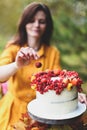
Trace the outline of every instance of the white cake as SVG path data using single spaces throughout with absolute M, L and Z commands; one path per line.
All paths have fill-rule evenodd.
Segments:
M 60 95 L 58 95 L 54 92 L 56 91 L 50 90 L 47 92 L 43 94 L 39 94 L 41 93 L 37 91 L 36 94 L 36 96 L 38 104 L 40 104 L 42 111 L 46 112 L 47 113 L 57 115 L 57 114 L 60 115 L 72 112 L 73 111 L 77 108 L 78 104 L 78 96 L 76 88 L 74 87 L 72 91 L 72 92 L 67 90 L 66 88 Z
M 69 71 L 61 70 L 63 71 L 59 71 L 61 72 L 57 74 L 57 72 L 55 75 L 54 71 L 42 72 L 35 75 L 34 76 L 32 82 L 32 88 L 36 88 L 36 99 L 37 103 L 44 113 L 55 115 L 62 115 L 73 112 L 73 111 L 77 109 L 78 105 L 78 91 L 81 91 L 81 87 L 82 81 L 79 77 L 77 73 L 78 72 L 72 71 L 67 72 Z

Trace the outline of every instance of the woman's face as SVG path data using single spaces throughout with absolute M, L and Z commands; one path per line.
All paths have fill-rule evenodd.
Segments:
M 46 14 L 42 11 L 38 11 L 28 24 L 26 24 L 26 30 L 27 34 L 29 37 L 40 38 L 43 34 L 46 28 Z

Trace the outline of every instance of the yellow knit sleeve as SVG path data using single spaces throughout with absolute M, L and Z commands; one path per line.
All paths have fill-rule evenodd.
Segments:
M 19 47 L 15 45 L 12 45 L 10 46 L 3 50 L 3 51 L 0 56 L 0 66 L 3 65 L 11 63 L 15 61 L 15 59 L 17 52 L 19 49 Z

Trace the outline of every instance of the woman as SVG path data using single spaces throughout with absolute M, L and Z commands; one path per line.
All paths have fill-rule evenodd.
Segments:
M 48 69 L 61 69 L 59 59 L 60 59 L 60 55 L 58 50 L 54 47 L 50 45 L 50 40 L 52 35 L 53 29 L 53 25 L 52 18 L 50 12 L 48 8 L 45 4 L 37 3 L 34 2 L 25 8 L 20 20 L 18 27 L 18 32 L 13 41 L 6 48 L 3 52 L 0 58 L 0 74 L 1 72 L 0 78 L 0 82 L 3 82 L 8 80 L 8 91 L 6 95 L 4 96 L 0 102 L 0 129 L 3 130 L 12 130 L 11 125 L 18 121 L 20 118 L 22 113 L 26 113 L 27 109 L 27 104 L 32 100 L 35 98 L 35 91 L 30 88 L 30 79 L 31 75 L 39 71 L 42 71 Z M 41 68 L 36 68 L 35 64 L 36 62 L 41 62 L 42 64 Z

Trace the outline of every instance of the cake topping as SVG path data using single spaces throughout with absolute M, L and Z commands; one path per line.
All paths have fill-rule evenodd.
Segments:
M 83 91 L 82 90 L 81 86 L 83 82 L 82 79 L 81 79 L 76 71 L 59 70 L 58 70 L 50 70 L 46 71 L 40 72 L 36 74 L 31 77 L 31 86 L 32 88 L 37 90 L 38 91 L 42 94 L 48 91 L 49 90 L 53 90 L 57 93 L 55 94 L 60 94 L 64 89 L 65 88 L 70 91 L 73 87 L 76 87 L 78 91 L 79 92 Z
M 40 68 L 42 65 L 42 63 L 40 62 L 36 62 L 35 64 L 36 68 Z

